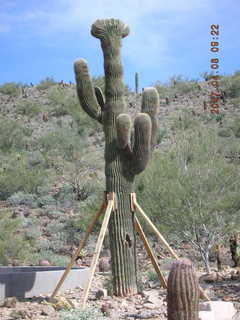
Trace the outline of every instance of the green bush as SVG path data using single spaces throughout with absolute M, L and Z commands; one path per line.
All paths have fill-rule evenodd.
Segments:
M 25 261 L 27 255 L 32 251 L 32 247 L 29 244 L 24 238 L 23 234 L 19 232 L 21 225 L 21 220 L 17 218 L 11 218 L 11 213 L 8 212 L 4 213 L 2 212 L 0 216 L 0 265 L 7 265 L 14 260 Z
M 95 132 L 100 126 L 97 122 L 91 119 L 82 109 L 79 104 L 77 97 L 76 91 L 71 90 L 68 88 L 63 88 L 61 89 L 53 87 L 49 92 L 48 97 L 50 104 L 51 114 L 56 117 L 68 115 L 72 116 L 72 117 L 75 122 L 77 131 L 80 136 L 88 134 L 91 132 Z
M 49 88 L 57 84 L 57 82 L 52 78 L 54 77 L 46 77 L 45 79 L 41 80 L 39 84 L 36 87 L 41 90 L 44 90 Z
M 56 200 L 50 195 L 43 195 L 45 196 L 38 197 L 37 201 L 37 205 L 40 207 L 44 207 L 50 205 L 56 205 Z
M 165 128 L 160 128 L 158 131 L 156 141 L 157 144 L 160 144 L 163 140 L 163 139 L 167 137 L 167 129 Z
M 186 130 L 191 129 L 198 126 L 199 125 L 199 121 L 196 119 L 192 117 L 192 116 L 188 110 L 182 110 L 178 115 L 174 117 L 172 126 L 171 127 L 172 130 Z
M 147 276 L 149 281 L 156 282 L 160 281 L 159 280 L 157 273 L 154 271 L 148 271 Z
M 0 120 L 0 138 L 1 136 L 0 143 L 0 149 L 5 152 L 6 152 L 13 148 L 14 149 L 22 149 L 26 142 L 26 135 L 27 131 L 17 122 L 13 120 L 2 118 Z
M 29 207 L 35 206 L 36 199 L 36 195 L 30 194 L 25 193 L 21 191 L 19 191 L 10 196 L 7 200 L 7 202 L 11 205 L 15 206 L 24 205 L 31 206 Z
M 16 105 L 16 112 L 17 114 L 26 115 L 30 117 L 32 117 L 40 113 L 41 112 L 41 108 L 40 104 L 33 100 L 27 99 L 29 100 L 23 100 Z
M 240 117 L 235 117 L 229 124 L 229 128 L 232 129 L 233 132 L 236 138 L 240 138 Z
M 234 75 L 230 76 L 226 76 L 221 79 L 221 88 L 226 92 L 227 96 L 227 97 L 234 98 L 239 98 L 240 96 L 240 72 L 236 71 Z
M 172 97 L 173 95 L 169 86 L 165 84 L 163 84 L 159 81 L 157 81 L 154 85 L 156 88 L 158 92 L 159 96 L 161 99 L 165 99 L 167 97 Z
M 45 250 L 43 249 L 41 250 L 28 255 L 27 257 L 27 261 L 32 264 L 35 265 L 39 265 L 39 261 L 41 260 L 45 260 L 49 261 L 50 264 L 56 266 L 60 266 L 64 267 L 67 266 L 70 261 L 70 257 L 65 256 L 57 254 L 56 254 L 51 250 Z
M 41 167 L 37 166 L 32 168 L 28 163 L 27 159 L 21 154 L 20 159 L 11 155 L 6 163 L 2 169 L 1 167 L 0 178 L 0 199 L 4 200 L 8 198 L 15 193 L 20 191 L 26 193 L 35 194 L 39 186 L 43 185 L 46 179 L 46 175 L 45 170 Z
M 0 93 L 8 95 L 15 97 L 19 95 L 20 93 L 20 85 L 18 83 L 12 82 L 8 82 L 10 83 L 6 83 L 0 86 Z
M 90 307 L 85 310 L 81 310 L 75 309 L 68 311 L 63 311 L 62 310 L 60 319 L 63 320 L 106 320 L 109 318 L 104 317 L 101 312 L 97 309 L 92 307 Z
M 73 160 L 74 156 L 74 152 L 82 150 L 85 145 L 86 145 L 86 141 L 82 140 L 80 140 L 78 135 L 75 131 L 70 128 L 62 128 L 57 127 L 53 131 L 49 131 L 46 135 L 42 136 L 39 140 L 39 145 L 37 145 L 41 148 L 42 152 L 47 153 L 50 151 L 54 150 L 56 151 L 56 155 L 60 155 L 65 159 L 69 160 Z
M 221 137 L 231 137 L 232 135 L 232 130 L 229 128 L 225 128 L 227 129 L 223 129 L 218 131 L 218 135 Z
M 207 258 L 207 253 L 214 241 L 229 236 L 230 230 L 239 229 L 240 222 L 239 217 L 240 203 L 238 195 L 238 191 L 240 187 L 239 168 L 233 163 L 228 163 L 224 158 L 225 146 L 222 146 L 222 141 L 217 135 L 217 130 L 213 129 L 208 129 L 202 125 L 191 130 L 179 132 L 174 141 L 169 148 L 168 152 L 163 154 L 155 153 L 150 165 L 141 176 L 138 177 L 136 186 L 138 194 L 139 202 L 151 219 L 170 241 L 173 236 L 190 241 L 195 244 L 204 259 Z M 205 236 L 202 237 L 203 232 Z

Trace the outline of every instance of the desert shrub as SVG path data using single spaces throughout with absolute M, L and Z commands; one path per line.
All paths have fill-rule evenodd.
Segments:
M 163 140 L 163 139 L 167 137 L 167 129 L 165 128 L 160 128 L 158 131 L 156 141 L 157 144 L 160 144 Z
M 49 91 L 48 98 L 50 102 L 51 114 L 57 117 L 68 115 L 72 116 L 72 117 L 75 122 L 77 131 L 79 135 L 84 135 L 88 134 L 93 131 L 94 132 L 100 127 L 98 123 L 90 118 L 82 109 L 79 104 L 78 98 L 75 90 L 69 90 L 69 88 L 64 88 L 60 90 L 57 88 L 53 88 Z
M 235 109 L 239 109 L 240 107 L 240 97 L 236 98 L 233 98 L 231 101 Z
M 54 77 L 46 77 L 45 79 L 41 80 L 39 84 L 36 87 L 41 90 L 44 90 L 49 88 L 57 84 L 56 81 L 52 78 Z
M 32 250 L 28 242 L 24 238 L 23 234 L 18 231 L 21 227 L 21 220 L 17 218 L 11 218 L 11 213 L 7 212 L 5 213 L 1 213 L 0 218 L 0 265 L 6 265 L 10 263 L 14 260 L 24 261 L 27 254 Z
M 30 244 L 35 246 L 36 245 L 38 241 L 41 236 L 41 232 L 39 227 L 36 225 L 31 225 L 31 224 L 27 226 L 27 231 L 26 229 L 24 233 L 25 239 L 27 239 L 28 240 Z
M 157 226 L 169 239 L 173 236 L 190 241 L 198 250 L 205 264 L 207 271 L 209 267 L 208 261 L 209 249 L 217 239 L 222 239 L 229 236 L 230 230 L 239 229 L 240 222 L 239 218 L 240 202 L 238 195 L 238 190 L 240 186 L 239 179 L 239 169 L 235 164 L 227 163 L 224 158 L 223 149 L 220 153 L 221 147 L 221 142 L 218 137 L 216 130 L 206 128 L 201 126 L 191 130 L 179 132 L 178 136 L 175 137 L 176 141 L 171 146 L 168 152 L 163 154 L 155 153 L 149 167 L 137 180 L 137 188 L 139 201 L 145 211 Z
M 222 129 L 218 131 L 218 135 L 221 137 L 231 137 L 232 135 L 232 130 L 229 128 L 224 128 L 226 129 Z
M 199 121 L 197 119 L 193 118 L 189 111 L 185 110 L 182 110 L 182 111 L 178 113 L 178 115 L 174 117 L 172 126 L 171 127 L 172 130 L 187 130 L 195 127 L 199 125 Z
M 236 117 L 231 121 L 229 123 L 229 128 L 232 129 L 233 132 L 236 138 L 240 138 L 240 117 Z
M 28 163 L 32 166 L 43 165 L 45 165 L 45 161 L 46 162 L 44 157 L 42 153 L 38 150 L 34 151 L 31 151 L 27 152 Z
M 62 311 L 61 314 L 60 319 L 63 320 L 104 320 L 108 318 L 104 317 L 102 313 L 97 309 L 93 307 L 90 307 L 84 310 L 73 309 L 68 311 Z
M 196 90 L 199 90 L 197 81 L 193 80 L 189 80 L 181 75 L 177 75 L 170 78 L 170 82 L 169 89 L 171 93 L 171 96 L 178 94 L 183 95 L 188 93 L 193 92 Z
M 47 153 L 50 151 L 54 150 L 56 151 L 56 155 L 60 154 L 64 159 L 71 160 L 74 158 L 74 152 L 82 150 L 82 148 L 86 145 L 86 141 L 80 140 L 78 135 L 75 131 L 70 128 L 60 128 L 58 127 L 51 131 L 50 131 L 39 139 L 39 145 L 43 153 Z
M 149 272 L 148 270 L 147 276 L 149 281 L 156 282 L 160 281 L 159 280 L 157 273 L 154 271 L 150 270 Z
M 30 117 L 32 117 L 40 113 L 41 112 L 41 108 L 40 104 L 33 100 L 27 99 L 29 100 L 23 100 L 16 105 L 16 112 L 17 114 L 26 115 Z
M 35 206 L 36 200 L 36 195 L 25 193 L 21 191 L 20 191 L 11 195 L 7 200 L 7 202 L 11 205 L 15 206 L 22 205 L 26 205 L 31 207 Z
M 37 192 L 37 188 L 42 185 L 46 179 L 45 176 L 45 172 L 43 168 L 39 166 L 31 167 L 28 163 L 27 159 L 23 154 L 20 158 L 11 155 L 10 159 L 5 163 L 4 167 L 1 171 L 0 178 L 0 199 L 4 200 L 8 198 L 15 193 L 21 191 L 27 193 L 33 194 Z
M 40 260 L 45 260 L 49 261 L 50 264 L 56 266 L 63 266 L 61 267 L 67 266 L 70 260 L 69 257 L 57 254 L 56 254 L 51 250 L 43 250 L 43 249 L 39 251 L 28 255 L 27 258 L 28 262 L 34 265 L 38 265 Z
M 51 205 L 56 205 L 56 200 L 50 195 L 43 195 L 45 196 L 38 197 L 37 201 L 37 205 L 40 207 L 43 207 Z
M 20 84 L 13 82 L 8 82 L 10 83 L 6 83 L 0 86 L 0 93 L 8 95 L 15 97 L 19 95 L 20 93 Z
M 2 118 L 0 120 L 0 138 L 1 136 L 0 143 L 0 149 L 5 152 L 9 151 L 11 148 L 16 149 L 20 149 L 25 145 L 26 141 L 26 130 L 17 122 L 13 120 Z
M 165 99 L 167 97 L 171 97 L 173 96 L 173 92 L 171 92 L 171 89 L 169 85 L 161 83 L 160 81 L 157 81 L 154 85 L 156 88 L 158 92 L 159 96 L 161 99 Z
M 240 96 L 240 73 L 238 70 L 234 75 L 230 76 L 226 76 L 221 79 L 221 88 L 226 92 L 227 96 L 227 97 L 234 98 L 239 98 Z

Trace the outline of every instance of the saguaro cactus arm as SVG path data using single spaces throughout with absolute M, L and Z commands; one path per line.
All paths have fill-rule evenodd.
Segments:
M 151 141 L 151 148 L 153 148 L 156 142 L 156 138 L 158 125 L 157 117 L 157 113 L 159 106 L 159 96 L 157 90 L 153 87 L 149 87 L 144 89 L 142 97 L 142 113 L 146 113 L 150 116 L 152 124 Z
M 139 174 L 141 172 L 146 168 L 148 161 L 150 157 L 151 150 L 152 122 L 150 116 L 146 113 L 139 113 L 135 119 L 134 124 L 134 132 L 132 136 L 132 125 L 130 117 L 128 114 L 121 114 L 117 117 L 116 121 L 117 137 L 118 147 L 124 151 L 125 151 L 125 155 L 130 155 L 130 159 L 128 156 L 128 160 L 131 160 L 130 165 L 130 170 L 133 175 Z
M 88 115 L 94 119 L 95 119 L 101 123 L 102 123 L 102 112 L 99 104 L 97 100 L 88 68 L 87 63 L 84 59 L 79 59 L 74 63 L 74 67 L 77 86 L 77 91 L 81 106 Z
M 133 148 L 132 169 L 132 173 L 134 174 L 138 174 L 143 171 L 146 167 L 149 159 L 150 158 L 151 144 L 151 138 L 152 126 L 151 119 L 149 115 L 145 113 L 139 113 L 135 119 L 134 124 L 134 143 Z
M 130 143 L 131 135 L 131 128 L 132 124 L 130 116 L 127 114 L 119 114 L 116 120 L 116 124 L 117 136 L 118 146 L 120 149 L 124 149 L 128 146 L 129 151 L 131 151 L 131 141 Z

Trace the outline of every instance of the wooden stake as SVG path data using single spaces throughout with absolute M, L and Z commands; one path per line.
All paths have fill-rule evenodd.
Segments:
M 156 258 L 150 246 L 142 228 L 136 216 L 135 218 L 135 223 L 137 231 L 138 232 L 140 237 L 144 244 L 146 250 L 151 260 L 153 266 L 158 276 L 163 288 L 167 288 L 167 283 L 163 274 L 160 269 Z
M 108 200 L 108 204 L 105 215 L 102 225 L 99 235 L 96 247 L 96 250 L 93 257 L 90 269 L 90 275 L 86 286 L 84 290 L 83 297 L 83 302 L 82 309 L 84 309 L 86 308 L 86 304 L 88 297 L 89 292 L 93 278 L 97 263 L 100 253 L 104 238 L 107 228 L 110 217 L 114 204 L 114 199 L 112 200 Z
M 106 207 L 106 203 L 104 201 L 101 207 L 92 221 L 89 226 L 84 237 L 81 241 L 78 248 L 71 259 L 71 260 L 64 272 L 56 287 L 51 296 L 53 299 L 58 292 L 66 278 L 74 264 L 75 264 L 77 258 L 80 254 L 81 251 L 85 245 L 88 238 L 93 229 L 103 212 Z
M 169 245 L 165 239 L 154 225 L 149 218 L 144 212 L 136 200 L 136 194 L 132 193 L 134 194 L 131 194 L 131 198 L 133 203 L 133 205 L 141 214 L 161 241 L 169 251 L 173 258 L 178 259 L 180 258 L 178 256 L 174 251 Z M 206 293 L 205 293 L 201 287 L 199 287 L 200 292 L 200 296 L 208 301 L 210 301 L 210 299 Z
M 172 256 L 173 258 L 177 259 L 179 258 L 177 254 L 174 251 L 169 245 L 165 239 L 149 218 L 144 212 L 140 206 L 136 201 L 134 198 L 134 204 L 137 210 L 140 212 L 143 217 L 147 222 L 158 237 L 163 245 L 165 246 Z

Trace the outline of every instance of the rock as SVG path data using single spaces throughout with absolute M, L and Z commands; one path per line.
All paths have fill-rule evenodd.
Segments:
M 99 300 L 100 299 L 108 297 L 107 296 L 107 290 L 102 288 L 99 288 L 96 293 L 95 295 L 97 300 L 98 299 Z
M 210 283 L 214 282 L 218 280 L 218 276 L 217 272 L 213 272 L 209 274 L 206 274 L 202 275 L 199 279 L 200 282 L 203 281 Z
M 200 304 L 199 307 L 199 320 L 232 320 L 237 311 L 234 307 L 233 303 L 229 302 L 219 301 L 211 301 L 209 302 L 205 302 Z
M 39 262 L 39 266 L 51 266 L 50 262 L 47 260 L 40 260 Z
M 5 299 L 2 305 L 4 307 L 11 308 L 15 308 L 17 303 L 17 298 L 15 297 L 9 297 Z
M 150 310 L 154 310 L 156 307 L 157 306 L 151 303 L 147 303 L 149 302 L 145 303 L 144 302 L 143 307 Z
M 102 257 L 99 261 L 99 271 L 102 272 L 106 272 L 110 271 L 110 259 L 107 257 Z
M 105 314 L 106 316 L 110 316 L 112 307 L 111 303 L 107 302 L 103 304 L 102 304 L 101 308 L 101 312 Z
M 218 320 L 216 319 L 215 318 L 213 312 L 209 311 L 200 311 L 199 314 L 199 320 Z
M 145 303 L 151 303 L 154 307 L 158 307 L 163 304 L 162 303 L 161 299 L 159 298 L 159 294 L 158 290 L 152 290 L 148 291 L 143 291 L 143 294 L 145 298 Z

